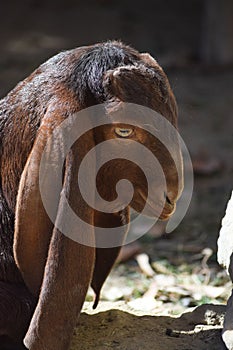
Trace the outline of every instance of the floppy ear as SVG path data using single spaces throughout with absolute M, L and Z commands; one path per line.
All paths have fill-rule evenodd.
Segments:
M 95 266 L 92 280 L 91 285 L 95 293 L 95 299 L 94 303 L 93 308 L 96 308 L 98 304 L 100 293 L 102 287 L 104 282 L 109 274 L 118 256 L 124 242 L 128 229 L 128 227 L 121 226 L 129 223 L 129 206 L 122 211 L 122 212 L 111 214 L 104 213 L 96 211 L 94 217 L 95 227 L 99 227 L 108 228 L 110 229 L 115 227 L 119 227 L 118 236 L 118 246 L 114 247 L 104 248 L 96 248 L 96 255 Z M 98 244 L 98 235 L 95 240 Z
M 93 220 L 93 210 L 83 200 L 78 187 L 77 177 L 80 163 L 87 150 L 94 145 L 94 139 L 90 133 L 83 136 L 80 145 L 77 141 L 71 149 L 66 159 L 63 184 L 61 194 L 54 194 L 54 200 L 56 223 L 54 228 L 44 210 L 39 187 L 39 174 L 40 162 L 44 147 L 54 127 L 60 123 L 62 118 L 53 113 L 44 118 L 34 146 L 30 155 L 21 180 L 17 203 L 14 251 L 17 264 L 29 288 L 37 295 L 40 289 L 39 300 L 28 331 L 24 341 L 28 348 L 34 348 L 52 350 L 59 348 L 67 348 L 76 322 L 87 292 L 93 271 L 95 254 L 94 239 L 91 246 L 82 245 L 64 235 L 56 227 L 57 222 L 66 222 L 67 208 L 64 204 L 65 197 L 74 211 L 89 224 L 90 232 L 77 232 L 77 238 L 79 233 L 94 237 Z M 60 157 L 62 144 L 58 141 L 55 146 L 48 149 L 53 153 L 51 158 L 55 160 Z M 71 232 L 76 232 L 79 227 L 73 227 L 71 222 Z
M 49 218 L 44 208 L 41 197 L 39 185 L 39 174 L 41 158 L 47 141 L 55 127 L 61 123 L 63 119 L 57 115 L 49 114 L 45 115 L 37 135 L 35 143 L 29 156 L 23 172 L 21 176 L 17 199 L 15 218 L 14 247 L 14 255 L 16 263 L 20 271 L 27 286 L 34 295 L 38 297 L 43 277 L 44 269 L 47 257 L 49 245 L 53 228 L 53 224 Z M 54 200 L 54 207 L 57 211 L 59 197 Z
M 84 301 L 93 271 L 95 252 L 95 248 L 83 245 L 72 240 L 64 235 L 55 227 L 52 235 L 39 301 L 24 341 L 25 345 L 30 349 L 35 344 L 40 348 L 45 348 L 48 350 L 53 350 L 59 348 L 65 349 L 69 347 L 69 343 L 80 311 Z M 93 227 L 93 210 L 85 205 L 79 193 L 75 189 L 77 182 L 76 176 L 78 169 L 78 165 L 76 161 L 78 153 L 73 149 L 67 160 L 63 190 L 58 209 L 57 220 L 61 222 L 65 222 L 67 213 L 66 205 L 64 205 L 63 196 L 67 198 L 71 206 L 75 209 L 76 213 Z M 74 232 L 79 228 L 71 226 L 70 230 Z M 90 232 L 81 232 L 79 234 L 90 235 Z M 92 243 L 94 244 L 94 238 Z
M 128 65 L 119 67 L 113 70 L 107 71 L 103 82 L 106 93 L 110 99 L 113 97 L 118 99 L 119 101 L 135 103 L 149 107 L 160 113 L 168 119 L 175 127 L 177 123 L 177 107 L 176 102 L 166 75 L 162 69 L 154 59 L 148 54 L 140 54 L 141 62 L 135 65 Z

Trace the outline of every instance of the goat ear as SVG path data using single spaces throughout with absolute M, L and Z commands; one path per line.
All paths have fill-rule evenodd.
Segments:
M 93 310 L 97 307 L 99 300 L 100 294 L 102 287 L 112 268 L 120 252 L 122 246 L 118 246 L 120 247 L 106 248 L 96 248 L 96 254 L 95 265 L 92 282 L 91 281 L 91 286 L 93 289 L 95 293 L 95 298 L 93 306 Z M 123 241 L 121 244 L 122 245 Z
M 36 344 L 38 348 L 51 350 L 60 348 L 64 349 L 68 348 L 72 333 L 85 298 L 91 279 L 93 271 L 95 255 L 94 241 L 93 210 L 83 200 L 77 185 L 77 176 L 79 168 L 80 153 L 78 145 L 74 145 L 68 155 L 66 163 L 62 194 L 60 200 L 56 220 L 51 239 L 39 300 L 28 331 L 24 341 L 25 345 L 30 348 Z M 67 207 L 65 197 L 75 213 L 89 224 L 89 228 L 82 232 L 79 227 L 67 221 Z M 73 239 L 69 238 L 60 232 L 56 227 L 60 227 L 61 223 L 67 224 L 72 235 Z M 80 236 L 88 236 L 89 243 L 93 246 L 88 246 L 78 243 Z M 72 240 L 77 236 L 76 241 Z
M 44 169 L 44 179 L 45 185 L 49 192 L 48 196 L 51 204 L 50 206 L 53 212 L 51 222 L 51 212 L 49 217 L 46 212 L 41 196 L 40 188 L 41 180 L 40 168 L 42 156 L 44 152 L 46 144 L 49 143 L 49 147 L 46 147 L 46 157 L 52 159 L 52 163 L 60 159 L 63 163 L 64 159 L 63 143 L 56 140 L 53 142 L 52 134 L 55 128 L 61 124 L 66 118 L 61 116 L 60 110 L 57 112 L 51 107 L 52 112 L 47 112 L 43 119 L 33 147 L 26 164 L 20 180 L 19 189 L 17 198 L 14 240 L 14 255 L 16 263 L 22 275 L 27 286 L 34 295 L 38 296 L 42 281 L 50 242 L 57 213 L 62 187 L 62 178 L 60 182 L 60 187 L 53 184 L 53 179 L 47 180 L 47 168 Z M 92 129 L 80 138 L 80 142 L 75 147 L 78 151 L 77 159 L 72 163 L 81 162 L 82 157 L 95 145 Z M 68 190 L 72 193 L 76 193 L 77 182 Z M 86 204 L 80 203 L 76 206 L 77 210 L 79 205 L 86 209 Z M 50 162 L 47 162 L 47 167 L 51 167 Z M 74 164 L 71 169 L 74 171 Z M 76 172 L 76 182 L 78 173 Z M 56 173 L 56 169 L 54 169 L 54 174 Z
M 85 134 L 73 145 L 66 159 L 64 178 L 58 193 L 54 193 L 48 187 L 48 195 L 54 207 L 54 225 L 48 217 L 44 208 L 40 191 L 40 165 L 43 152 L 54 161 L 64 158 L 59 156 L 63 153 L 63 143 L 55 138 L 45 152 L 45 146 L 55 128 L 65 119 L 53 111 L 45 116 L 38 132 L 37 137 L 21 178 L 17 202 L 14 250 L 15 259 L 19 268 L 28 287 L 36 295 L 40 297 L 24 342 L 28 348 L 34 347 L 50 349 L 67 348 L 77 316 L 81 309 L 93 273 L 95 254 L 93 217 L 95 212 L 84 201 L 80 193 L 77 178 L 80 164 L 87 151 L 95 145 L 92 131 Z M 89 232 L 83 232 L 77 227 L 68 222 L 70 233 L 76 234 L 77 240 L 75 241 L 67 237 L 57 229 L 59 223 L 67 222 L 67 209 L 65 197 L 78 216 L 88 223 Z M 92 241 L 89 246 L 77 243 L 79 234 L 87 235 Z M 52 165 L 48 161 L 48 167 Z M 64 328 L 64 332 L 59 331 Z
M 16 263 L 23 277 L 26 284 L 32 293 L 37 296 L 39 292 L 42 281 L 46 259 L 53 228 L 53 224 L 46 213 L 41 198 L 39 184 L 39 171 L 42 154 L 46 143 L 52 131 L 50 125 L 53 118 L 54 127 L 61 122 L 61 118 L 54 115 L 51 117 L 45 116 L 41 126 L 38 132 L 36 140 L 32 150 L 29 156 L 20 180 L 16 208 L 15 228 L 14 237 L 14 255 Z M 54 207 L 57 207 L 58 203 L 54 199 Z
M 111 229 L 111 227 L 118 227 L 118 246 L 114 247 L 106 248 L 96 248 L 96 257 L 94 271 L 92 280 L 91 285 L 95 293 L 95 300 L 93 308 L 96 308 L 98 304 L 100 293 L 102 287 L 104 282 L 109 274 L 118 256 L 125 239 L 127 232 L 128 226 L 122 226 L 122 222 L 124 222 L 124 225 L 128 225 L 129 221 L 129 209 L 127 206 L 123 211 L 119 213 L 109 214 L 101 212 L 96 211 L 94 217 L 95 227 L 103 227 Z M 98 237 L 96 237 L 96 242 L 98 242 Z M 109 239 L 106 237 L 106 241 Z

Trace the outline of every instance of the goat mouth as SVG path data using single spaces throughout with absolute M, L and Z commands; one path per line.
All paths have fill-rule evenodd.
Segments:
M 176 205 L 174 204 L 173 206 L 167 205 L 166 201 L 165 199 L 163 203 L 156 203 L 149 198 L 140 191 L 139 193 L 140 195 L 141 200 L 145 203 L 145 206 L 142 212 L 147 216 L 157 218 L 163 221 L 164 221 L 168 220 L 173 213 L 174 213 Z

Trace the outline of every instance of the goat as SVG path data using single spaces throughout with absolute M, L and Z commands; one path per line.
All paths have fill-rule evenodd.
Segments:
M 67 197 L 71 206 L 93 229 L 100 226 L 105 228 L 122 227 L 123 237 L 127 232 L 130 206 L 140 213 L 145 205 L 147 194 L 147 184 L 142 171 L 130 161 L 116 159 L 114 166 L 110 164 L 102 169 L 102 175 L 97 178 L 97 187 L 101 195 L 110 202 L 116 198 L 115 185 L 122 177 L 127 179 L 134 185 L 134 194 L 129 206 L 112 213 L 105 213 L 94 209 L 85 203 L 77 186 L 77 176 L 81 162 L 89 151 L 98 144 L 109 139 L 131 139 L 149 148 L 159 160 L 165 174 L 167 183 L 167 193 L 157 187 L 151 202 L 152 208 L 148 215 L 153 216 L 153 211 L 161 197 L 165 196 L 165 202 L 160 218 L 167 219 L 174 211 L 176 202 L 182 190 L 178 180 L 178 168 L 182 169 L 182 159 L 179 147 L 176 149 L 178 165 L 174 163 L 163 145 L 148 132 L 138 127 L 114 121 L 114 112 L 124 103 L 135 103 L 149 108 L 159 113 L 177 129 L 177 109 L 176 102 L 167 78 L 161 67 L 148 53 L 142 54 L 132 48 L 117 41 L 110 41 L 59 53 L 44 63 L 0 101 L 0 274 L 0 338 L 2 346 L 7 349 L 16 347 L 24 349 L 24 345 L 31 350 L 64 350 L 68 348 L 72 334 L 90 283 L 96 294 L 95 307 L 97 304 L 101 288 L 117 257 L 123 241 L 119 242 L 119 246 L 105 248 L 82 244 L 69 238 L 61 232 L 48 215 L 42 201 L 39 182 L 40 163 L 48 140 L 56 129 L 71 115 L 90 107 L 100 104 L 106 105 L 109 116 L 109 125 L 102 125 L 87 132 L 75 142 L 65 160 L 63 171 L 62 193 Z M 66 217 L 62 195 L 55 205 L 56 209 L 55 217 L 61 221 Z M 58 154 L 63 142 L 57 142 L 56 145 Z

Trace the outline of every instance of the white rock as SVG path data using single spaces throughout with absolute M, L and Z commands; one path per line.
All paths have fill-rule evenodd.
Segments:
M 225 215 L 222 221 L 222 225 L 219 236 L 218 241 L 218 260 L 219 264 L 223 266 L 228 270 L 230 262 L 230 258 L 233 251 L 233 193 L 232 191 L 232 195 L 228 203 Z

